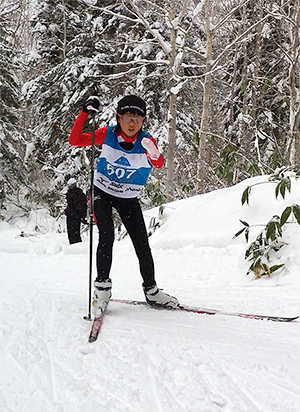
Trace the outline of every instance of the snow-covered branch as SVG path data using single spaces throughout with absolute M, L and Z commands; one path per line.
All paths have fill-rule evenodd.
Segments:
M 234 45 L 235 45 L 241 41 L 243 41 L 245 38 L 249 33 L 254 32 L 254 30 L 257 26 L 261 25 L 262 22 L 266 20 L 271 16 L 269 14 L 263 17 L 263 18 L 252 25 L 245 31 L 237 37 L 229 44 L 225 47 L 223 51 L 218 55 L 216 59 L 212 61 L 212 68 L 214 68 L 220 61 L 228 52 L 228 51 L 232 49 Z

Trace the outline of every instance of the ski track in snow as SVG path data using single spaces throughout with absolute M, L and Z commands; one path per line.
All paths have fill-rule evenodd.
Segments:
M 83 320 L 86 297 L 82 290 L 78 293 L 80 282 L 75 281 L 70 287 L 70 276 L 62 271 L 51 272 L 50 268 L 45 268 L 46 256 L 34 257 L 36 268 L 39 272 L 44 268 L 45 276 L 36 277 L 34 268 L 20 272 L 15 266 L 17 255 L 4 282 L 6 289 L 14 289 L 14 301 L 8 292 L 3 296 L 1 312 L 6 314 L 1 336 L 2 369 L 1 378 L 2 385 L 1 410 L 7 412 L 31 411 L 52 412 L 86 412 L 97 407 L 98 411 L 125 412 L 130 411 L 159 412 L 168 410 L 170 404 L 174 412 L 261 411 L 268 412 L 279 411 L 298 412 L 299 403 L 297 357 L 299 324 L 278 324 L 225 317 L 158 311 L 145 307 L 135 307 L 114 303 L 110 303 L 98 341 L 93 344 L 86 343 L 91 323 Z M 66 258 L 57 256 L 57 260 Z
M 79 245 L 68 246 L 66 235 L 49 232 L 28 238 L 20 238 L 16 229 L 0 230 L 1 287 L 0 292 L 1 325 L 0 330 L 0 407 L 1 412 L 140 412 L 300 412 L 300 322 L 276 323 L 216 315 L 212 316 L 180 312 L 158 311 L 144 306 L 132 306 L 110 302 L 98 340 L 94 343 L 87 343 L 91 323 L 82 319 L 87 312 L 88 284 L 88 237 Z M 288 246 L 289 273 L 253 282 L 245 274 L 249 265 L 243 260 L 245 245 L 241 239 L 231 240 L 236 229 L 231 229 L 228 235 L 205 236 L 200 234 L 195 242 L 184 245 L 174 235 L 173 242 L 162 242 L 164 225 L 161 239 L 158 232 L 151 240 L 157 275 L 158 286 L 175 295 L 184 304 L 222 310 L 286 316 L 299 314 L 299 231 L 291 228 L 289 236 L 297 239 L 294 246 Z M 143 296 L 138 265 L 130 242 L 126 239 L 115 244 L 114 257 L 111 275 L 113 282 L 113 297 L 141 300 Z M 95 233 L 94 244 L 96 248 L 97 237 Z

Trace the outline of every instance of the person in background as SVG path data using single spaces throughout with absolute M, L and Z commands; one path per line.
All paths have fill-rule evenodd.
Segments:
M 67 230 L 69 242 L 71 244 L 82 242 L 80 234 L 80 229 L 81 223 L 87 223 L 86 219 L 87 209 L 87 198 L 81 189 L 77 187 L 75 178 L 71 178 L 67 183 L 68 189 L 66 196 L 67 204 L 67 209 L 66 207 L 65 212 L 67 223 Z
M 97 271 L 97 276 L 94 283 L 95 290 L 93 303 L 94 311 L 103 310 L 108 303 L 111 296 L 112 281 L 109 276 L 112 262 L 112 253 L 114 238 L 114 226 L 112 216 L 112 208 L 116 209 L 130 237 L 139 261 L 140 271 L 143 281 L 142 285 L 146 300 L 149 304 L 175 307 L 179 305 L 177 298 L 167 294 L 157 287 L 154 269 L 154 264 L 144 220 L 138 197 L 147 180 L 153 166 L 160 169 L 163 165 L 164 160 L 153 137 L 141 128 L 146 116 L 146 105 L 143 99 L 134 95 L 129 95 L 122 98 L 118 103 L 116 113 L 116 124 L 100 128 L 95 130 L 95 144 L 102 146 L 102 151 L 98 160 L 94 176 L 94 210 L 95 218 L 99 231 L 99 240 L 96 257 Z M 83 133 L 83 128 L 90 112 L 99 112 L 100 99 L 95 96 L 90 96 L 75 121 L 69 137 L 69 144 L 76 146 L 90 146 L 92 142 L 92 132 Z

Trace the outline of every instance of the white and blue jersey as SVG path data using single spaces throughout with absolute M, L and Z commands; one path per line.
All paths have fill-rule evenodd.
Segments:
M 115 130 L 115 126 L 108 126 L 106 136 L 102 146 L 102 152 L 98 160 L 94 178 L 94 185 L 105 192 L 118 197 L 127 198 L 132 198 L 137 197 L 147 180 L 151 170 L 152 166 L 146 155 L 146 151 L 141 144 L 141 140 L 145 137 L 152 137 L 148 132 L 140 131 L 132 149 L 128 151 L 122 148 L 118 141 L 117 134 Z

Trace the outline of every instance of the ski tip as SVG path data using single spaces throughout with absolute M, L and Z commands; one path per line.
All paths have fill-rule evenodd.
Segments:
M 292 322 L 297 320 L 298 318 L 299 320 L 299 316 L 293 317 L 277 317 L 269 316 L 265 319 L 277 322 Z

